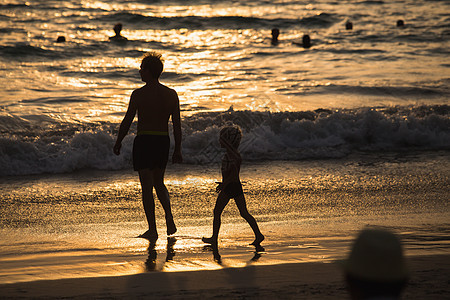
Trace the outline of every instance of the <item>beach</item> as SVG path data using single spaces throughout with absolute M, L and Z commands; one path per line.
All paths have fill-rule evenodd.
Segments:
M 335 261 L 345 258 L 358 231 L 368 226 L 392 230 L 401 238 L 406 255 L 411 263 L 411 284 L 405 292 L 413 298 L 445 299 L 449 286 L 447 281 L 449 248 L 448 239 L 449 226 L 447 152 L 397 156 L 363 155 L 344 159 L 291 162 L 252 163 L 243 165 L 242 176 L 249 209 L 255 216 L 266 238 L 263 252 L 255 252 L 255 248 L 248 245 L 252 240 L 250 227 L 240 218 L 233 202 L 225 209 L 219 243 L 220 263 L 215 259 L 212 251 L 201 242 L 201 237 L 210 235 L 217 173 L 213 166 L 168 165 L 167 180 L 178 230 L 172 239 L 166 239 L 162 208 L 157 202 L 157 221 L 160 237 L 154 248 L 149 247 L 149 242 L 136 237 L 146 229 L 141 205 L 138 180 L 133 172 L 84 172 L 67 176 L 38 176 L 38 181 L 32 176 L 14 178 L 1 185 L 2 193 L 2 212 L 0 275 L 2 295 L 9 297 L 73 297 L 140 298 L 151 292 L 162 298 L 195 298 L 201 296 L 208 298 L 294 298 L 298 296 L 335 299 L 345 297 L 346 291 L 341 272 Z M 20 197 L 28 199 L 20 204 Z
M 133 298 L 306 299 L 346 299 L 348 295 L 337 261 L 345 258 L 358 232 L 366 227 L 392 230 L 400 239 L 412 271 L 404 299 L 449 299 L 450 163 L 449 6 L 448 1 L 351 1 L 219 0 L 151 2 L 127 0 L 70 2 L 31 0 L 0 4 L 0 224 L 0 298 Z M 132 165 L 133 141 L 137 134 L 136 119 L 123 141 L 120 156 L 112 152 L 132 91 L 143 86 L 139 73 L 142 56 L 151 50 L 162 54 L 165 66 L 159 82 L 177 91 L 180 100 L 183 164 L 167 164 L 165 179 L 178 232 L 168 238 L 162 206 L 156 201 L 156 222 L 159 238 L 155 244 L 138 237 L 148 229 L 142 204 L 140 180 Z M 239 148 L 243 163 L 239 172 L 247 205 L 265 237 L 262 250 L 249 245 L 255 238 L 232 200 L 223 212 L 217 253 L 202 242 L 202 237 L 211 236 L 217 182 L 221 181 L 221 159 L 224 154 L 217 139 L 221 127 L 232 123 L 241 127 L 243 135 Z M 111 39 L 114 27 L 121 25 L 123 39 Z M 170 156 L 174 148 L 174 134 L 169 120 Z M 305 35 L 311 36 L 311 48 L 299 44 Z M 272 28 L 280 31 L 277 43 L 271 42 Z

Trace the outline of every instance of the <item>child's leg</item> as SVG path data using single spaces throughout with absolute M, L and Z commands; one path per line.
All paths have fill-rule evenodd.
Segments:
M 255 235 L 255 239 L 252 245 L 259 245 L 264 239 L 264 237 L 260 231 L 256 221 L 254 217 L 249 213 L 247 208 L 245 198 L 243 194 L 241 194 L 235 198 L 235 201 L 238 208 L 241 216 L 248 222 L 252 229 Z
M 223 191 L 221 192 L 220 192 L 216 201 L 215 207 L 213 213 L 214 213 L 213 226 L 213 233 L 211 238 L 204 238 L 202 239 L 204 242 L 214 244 L 212 243 L 217 243 L 218 237 L 219 232 L 221 224 L 221 215 L 224 209 L 228 203 L 230 199 Z

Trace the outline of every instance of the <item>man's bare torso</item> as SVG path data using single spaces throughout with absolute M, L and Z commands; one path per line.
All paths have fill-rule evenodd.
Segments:
M 136 106 L 138 115 L 138 122 L 137 131 L 153 131 L 168 132 L 168 123 L 170 116 L 174 113 L 178 106 L 178 98 L 175 91 L 159 83 L 154 84 L 148 84 L 134 91 L 132 95 L 132 100 Z

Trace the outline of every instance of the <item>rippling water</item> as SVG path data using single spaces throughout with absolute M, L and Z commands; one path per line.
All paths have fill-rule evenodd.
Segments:
M 436 150 L 449 149 L 449 121 L 448 117 L 450 6 L 447 1 L 242 1 L 179 1 L 147 3 L 143 1 L 35 1 L 0 3 L 0 140 L 0 175 L 32 174 L 50 172 L 69 172 L 78 168 L 115 169 L 129 167 L 129 156 L 120 161 L 109 153 L 116 130 L 126 108 L 131 91 L 141 85 L 138 68 L 143 53 L 150 50 L 161 51 L 166 62 L 162 81 L 179 91 L 182 106 L 186 160 L 191 163 L 201 163 L 215 159 L 210 153 L 198 155 L 208 149 L 225 117 L 244 126 L 247 144 L 247 159 L 272 159 L 274 153 L 284 152 L 283 159 L 342 157 L 356 150 Z M 124 24 L 122 34 L 128 38 L 127 42 L 109 42 L 113 25 L 118 22 Z M 306 49 L 296 44 L 305 33 L 311 36 L 313 47 Z M 270 42 L 271 30 L 274 26 L 281 30 L 279 45 L 273 46 Z M 59 35 L 66 36 L 66 43 L 55 43 Z M 350 20 L 354 30 L 346 30 L 344 24 Z M 405 27 L 395 26 L 398 19 L 405 20 Z

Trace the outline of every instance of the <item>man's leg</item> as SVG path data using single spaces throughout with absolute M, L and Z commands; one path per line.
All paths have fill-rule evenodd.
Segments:
M 165 212 L 165 216 L 167 229 L 167 235 L 171 235 L 175 233 L 177 229 L 174 222 L 172 213 L 171 208 L 170 199 L 168 191 L 164 183 L 164 177 L 165 169 L 156 168 L 152 170 L 153 178 L 153 183 L 159 200 Z
M 153 176 L 152 172 L 148 169 L 139 170 L 139 176 L 141 184 L 143 205 L 148 224 L 149 228 L 148 231 L 141 235 L 141 237 L 149 239 L 157 239 L 158 236 L 157 231 L 155 213 L 155 204 L 153 194 Z

